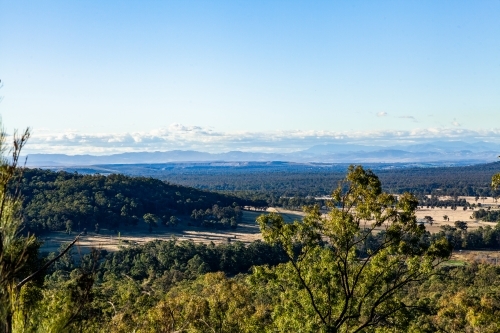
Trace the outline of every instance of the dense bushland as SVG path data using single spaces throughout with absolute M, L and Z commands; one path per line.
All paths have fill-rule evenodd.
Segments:
M 235 208 L 244 205 L 254 205 L 259 203 L 230 196 L 167 183 L 153 178 L 131 177 L 120 175 L 82 175 L 36 169 L 25 169 L 20 189 L 23 200 L 23 216 L 25 232 L 39 232 L 71 229 L 77 231 L 98 231 L 100 227 L 117 230 L 123 227 L 132 227 L 142 220 L 153 225 L 163 224 L 167 226 L 176 225 L 178 215 L 188 218 L 194 211 L 203 213 L 194 215 L 194 221 L 201 223 L 208 219 L 201 218 L 203 214 L 210 216 L 206 225 L 217 227 L 235 227 L 241 218 L 240 210 Z

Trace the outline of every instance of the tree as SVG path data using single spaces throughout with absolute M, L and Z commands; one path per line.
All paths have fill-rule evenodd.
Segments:
M 247 285 L 237 279 L 227 279 L 222 272 L 205 274 L 189 284 L 180 284 L 169 291 L 165 298 L 149 309 L 142 320 L 127 327 L 123 317 L 118 316 L 114 327 L 120 327 L 119 332 L 128 332 L 134 330 L 142 332 L 191 332 L 246 333 L 263 332 L 265 327 L 271 323 L 267 311 L 269 306 L 258 302 Z
M 12 312 L 13 303 L 15 299 L 17 281 L 19 280 L 19 274 L 23 269 L 33 251 L 29 251 L 36 243 L 35 237 L 31 236 L 24 237 L 19 235 L 22 222 L 21 207 L 22 201 L 19 191 L 19 185 L 22 175 L 18 166 L 20 154 L 23 147 L 27 141 L 30 135 L 29 128 L 20 136 L 14 133 L 13 147 L 9 149 L 12 156 L 9 160 L 5 155 L 8 149 L 6 143 L 6 135 L 4 131 L 0 129 L 0 322 L 5 324 L 3 328 L 5 332 L 10 332 L 11 328 Z
M 171 216 L 169 220 L 169 225 L 172 225 L 174 227 L 176 226 L 178 222 L 178 218 L 175 216 Z
M 288 262 L 272 268 L 255 268 L 255 280 L 266 284 L 266 288 L 276 291 L 277 304 L 272 313 L 278 331 L 327 332 L 360 332 L 372 327 L 397 325 L 398 317 L 417 304 L 402 301 L 398 296 L 412 283 L 428 279 L 435 271 L 437 265 L 448 258 L 451 252 L 451 246 L 443 237 L 433 242 L 426 240 L 425 227 L 417 225 L 415 212 L 419 201 L 412 195 L 405 192 L 398 200 L 392 195 L 383 192 L 379 178 L 370 171 L 366 171 L 360 166 L 351 166 L 345 179 L 332 194 L 331 210 L 325 215 L 321 214 L 318 206 L 306 207 L 304 221 L 286 224 L 281 216 L 273 213 L 259 217 L 258 221 L 265 241 L 282 247 L 289 258 Z M 380 228 L 378 243 L 360 255 L 361 251 L 369 238 Z
M 497 190 L 500 186 L 500 173 L 498 173 L 492 176 L 492 178 L 491 187 L 495 190 Z
M 155 214 L 147 213 L 143 216 L 143 218 L 145 223 L 148 224 L 148 229 L 150 233 L 152 232 L 152 228 L 158 226 L 157 221 L 158 223 L 158 218 Z
M 69 219 L 66 223 L 66 233 L 71 234 L 73 227 L 73 222 L 70 220 Z
M 443 215 L 443 220 L 445 221 L 449 221 L 449 219 L 448 215 Z
M 467 222 L 461 221 L 455 221 L 455 223 L 454 223 L 456 228 L 462 230 L 462 231 L 466 231 L 468 228 Z

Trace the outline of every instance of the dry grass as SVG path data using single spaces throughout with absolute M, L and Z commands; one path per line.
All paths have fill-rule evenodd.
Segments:
M 90 233 L 79 240 L 77 244 L 77 251 L 84 253 L 88 253 L 92 247 L 97 248 L 104 249 L 108 251 L 116 251 L 122 246 L 128 246 L 131 244 L 142 244 L 150 241 L 159 240 L 169 240 L 175 237 L 179 240 L 190 240 L 196 243 L 208 243 L 212 242 L 216 244 L 227 243 L 229 238 L 232 241 L 240 241 L 244 243 L 250 243 L 261 238 L 260 229 L 256 222 L 257 217 L 266 212 L 258 211 L 243 211 L 243 220 L 236 229 L 218 230 L 183 225 L 183 231 L 163 226 L 154 228 L 152 233 L 149 233 L 148 227 L 145 223 L 141 223 L 135 227 L 120 229 L 120 235 L 110 230 L 101 230 L 99 234 L 94 233 Z M 69 234 L 62 232 L 54 232 L 40 239 L 43 241 L 42 251 L 47 252 L 57 252 L 60 246 L 73 240 L 77 233 Z M 302 218 L 303 213 L 270 208 L 268 211 L 276 211 L 282 214 L 287 223 Z
M 467 263 L 475 262 L 486 263 L 496 265 L 500 264 L 500 251 L 488 250 L 458 250 L 460 251 L 455 251 L 450 259 L 451 262 L 462 263 Z
M 464 211 L 460 206 L 457 210 L 453 210 L 450 208 L 445 209 L 443 208 L 438 208 L 430 209 L 425 208 L 421 209 L 419 208 L 416 213 L 418 219 L 424 218 L 424 216 L 431 216 L 434 220 L 433 226 L 426 225 L 427 230 L 433 233 L 438 232 L 441 226 L 446 225 L 454 226 L 455 221 L 463 221 L 468 223 L 469 229 L 475 229 L 481 226 L 489 226 L 494 227 L 496 224 L 496 222 L 483 222 L 472 218 L 472 211 L 468 210 Z M 448 215 L 449 221 L 445 221 L 443 218 L 444 215 Z
M 457 198 L 462 199 L 466 199 L 466 201 L 470 204 L 476 204 L 481 203 L 482 205 L 491 206 L 496 208 L 500 208 L 500 201 L 496 200 L 492 197 L 481 197 L 476 201 L 474 196 L 460 196 Z M 449 196 L 444 196 L 440 197 L 440 200 L 452 200 L 453 198 Z M 430 197 L 429 194 L 428 197 Z

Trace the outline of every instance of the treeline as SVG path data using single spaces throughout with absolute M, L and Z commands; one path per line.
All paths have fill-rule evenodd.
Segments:
M 443 199 L 438 196 L 432 195 L 429 197 L 425 195 L 418 196 L 419 201 L 419 205 L 424 206 L 428 208 L 443 208 L 468 207 L 469 203 L 464 198 L 460 199 L 457 197 L 450 199 Z
M 234 207 L 229 206 L 227 207 L 219 207 L 218 205 L 214 205 L 212 209 L 208 209 L 204 210 L 203 209 L 193 210 L 191 216 L 191 220 L 199 226 L 218 229 L 223 228 L 236 228 L 239 222 L 241 222 L 243 213 L 240 207 L 235 205 Z
M 147 165 L 151 168 L 136 166 L 115 166 L 116 170 L 135 175 L 150 175 L 168 182 L 207 191 L 214 191 L 236 197 L 241 200 L 251 201 L 260 206 L 273 206 L 294 209 L 316 202 L 312 198 L 330 195 L 333 188 L 344 178 L 347 165 L 343 164 L 335 165 L 327 165 L 315 164 L 308 165 L 274 162 L 267 165 L 262 163 L 255 165 L 233 167 L 229 166 L 201 166 L 191 165 L 187 167 L 177 167 L 170 165 Z M 398 194 L 409 192 L 418 196 L 433 195 L 437 198 L 445 196 L 457 197 L 462 196 L 476 196 L 480 198 L 487 196 L 499 196 L 500 192 L 491 188 L 491 175 L 500 170 L 500 162 L 468 166 L 440 167 L 412 167 L 404 168 L 398 165 L 372 164 L 367 166 L 376 171 L 383 184 L 384 190 Z M 454 205 L 463 207 L 461 202 Z M 155 173 L 147 172 L 154 169 Z
M 485 227 L 481 226 L 473 230 L 469 230 L 467 221 L 455 221 L 455 226 L 445 225 L 440 227 L 440 231 L 431 235 L 430 239 L 438 239 L 442 237 L 446 238 L 456 251 L 461 249 L 468 250 L 495 250 L 500 249 L 500 224 L 498 224 L 494 227 L 488 226 Z
M 500 211 L 498 210 L 482 209 L 482 208 L 478 210 L 473 212 L 472 216 L 476 219 L 480 219 L 487 222 L 500 222 Z
M 242 273 L 249 273 L 252 266 L 259 265 L 275 265 L 287 260 L 283 250 L 279 247 L 270 245 L 260 241 L 254 242 L 248 245 L 238 242 L 217 245 L 213 243 L 207 244 L 197 244 L 191 241 L 181 241 L 172 240 L 168 241 L 155 241 L 139 246 L 128 247 L 117 252 L 107 254 L 98 271 L 98 276 L 103 277 L 109 274 L 120 276 L 127 275 L 140 282 L 167 275 L 175 276 L 179 279 L 193 277 L 210 272 L 223 272 L 229 276 L 233 276 Z
M 118 230 L 123 227 L 132 227 L 142 220 L 155 224 L 175 225 L 179 215 L 189 217 L 194 210 L 199 211 L 211 210 L 216 206 L 230 215 L 216 220 L 223 225 L 227 224 L 223 218 L 229 218 L 229 226 L 233 217 L 233 226 L 237 225 L 239 213 L 235 213 L 235 207 L 246 205 L 258 205 L 262 203 L 230 196 L 167 183 L 153 178 L 135 177 L 120 175 L 82 175 L 36 169 L 26 169 L 20 188 L 23 199 L 23 217 L 24 231 L 38 233 L 46 231 L 71 229 L 79 231 L 98 231 L 100 227 Z
M 425 232 L 420 241 L 424 244 L 430 245 L 433 242 L 442 238 L 446 239 L 452 246 L 456 250 L 495 250 L 500 249 L 500 223 L 493 227 L 489 226 L 481 226 L 471 230 L 468 223 L 464 221 L 455 221 L 454 226 L 448 225 L 441 226 L 439 231 L 435 233 Z M 363 243 L 358 245 L 357 254 L 362 257 L 378 248 L 386 236 L 386 231 L 383 230 L 377 233 L 370 234 Z

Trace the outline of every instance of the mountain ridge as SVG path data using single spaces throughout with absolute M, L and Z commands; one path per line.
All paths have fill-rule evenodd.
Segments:
M 98 156 L 87 154 L 83 155 L 43 154 L 38 153 L 28 155 L 27 166 L 33 167 L 42 166 L 92 165 L 101 164 L 121 164 L 187 162 L 210 162 L 279 161 L 305 163 L 310 162 L 343 163 L 424 162 L 449 162 L 468 161 L 480 163 L 495 161 L 500 151 L 500 145 L 488 142 L 467 143 L 462 141 L 437 141 L 420 144 L 406 145 L 373 146 L 356 144 L 334 144 L 316 145 L 304 150 L 290 153 L 275 153 L 232 151 L 220 153 L 212 153 L 193 150 L 180 150 L 145 152 L 130 152 Z

